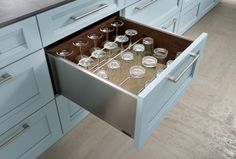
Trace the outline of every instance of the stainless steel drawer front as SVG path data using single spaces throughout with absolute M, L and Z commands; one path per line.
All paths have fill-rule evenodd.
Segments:
M 81 69 L 77 65 L 67 61 L 63 59 L 49 54 L 49 59 L 52 70 L 53 78 L 55 82 L 57 89 L 57 93 L 59 93 L 83 107 L 90 112 L 132 137 L 134 136 L 135 123 L 136 105 L 136 96 L 121 88 L 109 82 L 99 78 L 85 70 Z

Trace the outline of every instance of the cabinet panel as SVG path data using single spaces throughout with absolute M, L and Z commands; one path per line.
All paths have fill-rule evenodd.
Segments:
M 175 33 L 176 31 L 177 33 L 179 21 L 179 11 L 176 15 L 167 20 L 158 27 L 159 28 L 160 28 L 167 31 Z
M 201 4 L 200 5 L 200 16 L 203 16 L 204 15 L 209 11 L 217 4 L 219 3 L 219 0 L 200 0 Z
M 88 115 L 88 112 L 78 105 L 66 98 L 62 96 L 60 96 L 56 98 L 57 107 L 58 107 L 59 114 L 61 121 L 63 131 L 64 135 L 66 133 L 70 130 L 77 124 L 85 117 Z
M 190 28 L 194 24 L 198 21 L 199 17 L 199 11 L 200 3 L 196 3 L 195 5 L 195 3 L 191 5 L 183 10 L 182 11 L 180 17 L 179 27 L 178 32 L 180 34 L 182 34 Z
M 129 19 L 148 25 L 152 26 L 158 23 L 171 17 L 175 13 L 179 11 L 180 11 L 181 3 L 180 5 L 180 0 L 143 0 L 126 8 L 123 16 Z
M 0 70 L 0 122 L 5 120 L 16 113 L 25 108 L 31 106 L 31 109 L 38 109 L 45 104 L 51 100 L 54 96 L 47 65 L 44 52 L 45 51 L 41 50 L 27 57 Z M 34 102 L 33 106 L 30 105 Z
M 42 46 L 41 42 L 37 25 L 36 19 L 37 18 L 34 17 L 30 18 L 2 28 L 0 30 L 0 68 L 1 68 L 37 50 L 41 48 Z
M 55 103 L 55 101 L 52 101 L 44 107 L 35 113 L 25 119 L 22 115 L 18 120 L 16 124 L 11 126 L 7 128 L 5 123 L 0 124 L 0 158 L 9 158 L 30 159 L 38 157 L 45 150 L 59 139 L 62 135 L 60 124 Z
M 37 15 L 40 30 L 42 37 L 43 45 L 46 46 L 54 42 L 87 26 L 109 15 L 118 11 L 124 7 L 125 5 L 125 1 L 123 0 L 98 0 L 96 1 L 92 0 L 89 0 L 85 1 L 75 1 L 57 8 L 51 10 Z

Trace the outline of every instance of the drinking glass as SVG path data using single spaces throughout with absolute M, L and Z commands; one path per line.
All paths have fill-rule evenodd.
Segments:
M 122 52 L 123 49 L 124 51 L 124 43 L 129 41 L 129 38 L 125 35 L 119 35 L 118 37 L 117 35 L 115 41 L 119 42 L 121 44 L 121 48 L 120 46 Z
M 96 72 L 95 73 L 96 75 L 104 79 L 108 79 L 109 77 L 107 71 L 105 69 L 101 69 Z
M 132 29 L 127 29 L 125 32 L 125 34 L 129 36 L 129 46 L 133 45 L 132 44 L 132 37 L 138 34 L 138 32 L 136 30 Z
M 156 57 L 159 63 L 165 64 L 168 53 L 168 52 L 169 51 L 164 48 L 156 48 L 155 50 L 154 48 L 154 52 L 153 56 Z
M 145 55 L 148 56 L 152 55 L 153 54 L 154 44 L 154 39 L 150 37 L 147 37 L 143 38 L 143 42 L 142 40 L 144 47 L 145 45 Z
M 133 50 L 135 54 L 135 64 L 137 65 L 141 65 L 142 56 L 143 58 L 144 56 L 145 46 L 142 44 L 136 44 L 133 46 Z
M 111 60 L 107 65 L 107 66 L 109 69 L 109 80 L 110 80 L 115 83 L 119 82 L 118 79 L 119 81 L 120 75 L 120 71 L 121 63 L 117 60 Z
M 113 42 L 107 42 L 104 44 L 104 48 L 108 50 L 108 53 L 107 58 L 113 57 L 112 56 L 112 50 L 117 49 L 115 48 L 119 48 L 118 47 L 117 43 Z
M 113 32 L 114 30 L 115 29 L 111 26 L 106 26 L 104 27 L 103 27 L 99 30 L 102 32 L 106 34 L 106 41 L 104 42 L 109 42 L 109 33 Z
M 79 60 L 87 57 L 89 56 L 83 54 L 82 49 L 82 48 L 88 44 L 88 43 L 87 39 L 79 38 L 72 42 L 72 44 L 77 47 L 79 47 L 79 53 L 76 58 L 76 61 L 80 61 Z
M 86 68 L 87 69 L 94 64 L 94 60 L 93 59 L 89 57 L 85 57 L 85 58 L 80 59 L 78 64 L 81 66 Z
M 87 35 L 89 39 L 93 40 L 94 44 L 93 48 L 90 50 L 92 52 L 96 50 L 97 50 L 101 49 L 97 46 L 97 41 L 102 38 L 102 34 L 98 32 L 93 32 L 91 33 L 90 33 Z
M 122 85 L 130 79 L 132 78 L 137 79 L 145 78 L 144 77 L 146 72 L 145 68 L 139 65 L 134 65 L 136 66 L 132 66 L 129 70 L 129 76 L 124 79 L 119 85 L 121 86 Z
M 119 27 L 120 27 L 124 25 L 124 22 L 120 20 L 116 20 L 112 22 L 111 25 L 116 28 L 116 38 L 118 35 L 119 29 L 118 31 Z
M 56 53 L 57 55 L 64 58 L 65 59 L 67 58 L 65 57 L 71 56 L 69 55 L 73 54 L 73 50 L 72 50 L 68 48 L 62 48 L 56 51 Z

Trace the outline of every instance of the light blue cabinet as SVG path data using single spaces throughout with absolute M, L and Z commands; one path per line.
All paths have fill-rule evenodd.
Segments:
M 215 5 L 219 3 L 219 0 L 199 0 L 201 1 L 200 10 L 200 16 L 203 16 L 212 9 Z
M 125 5 L 126 7 L 139 1 L 142 1 L 140 0 L 125 0 Z
M 78 105 L 66 98 L 62 96 L 58 96 L 56 99 L 57 106 L 58 108 L 58 112 L 60 117 L 62 128 L 64 134 L 68 132 L 70 130 L 77 124 L 85 117 L 88 115 L 88 112 Z
M 200 2 L 196 2 L 191 4 L 186 8 L 181 11 L 179 25 L 178 33 L 181 34 L 183 34 L 185 32 L 195 24 L 199 19 L 199 14 Z
M 42 48 L 42 46 L 38 29 L 36 20 L 35 16 L 8 26 L 1 28 L 0 29 L 0 69 L 5 66 L 27 55 L 32 53 L 33 52 Z
M 123 10 L 122 15 L 123 16 L 128 19 L 144 24 L 149 26 L 160 27 L 160 25 L 166 22 L 167 22 L 167 20 L 171 18 L 179 12 L 181 8 L 181 5 L 180 0 L 142 0 L 128 7 Z
M 71 34 L 87 26 L 120 10 L 125 6 L 125 0 L 96 0 L 98 1 L 90 0 L 86 1 L 74 1 L 70 3 L 65 5 L 48 11 L 37 15 L 38 22 L 42 38 L 43 45 L 46 46 Z
M 155 27 L 160 28 L 166 31 L 172 32 L 175 33 L 178 31 L 179 19 L 179 12 L 176 13 L 178 14 L 176 14 L 172 17 L 168 19 L 163 23 L 159 25 L 153 27 Z
M 57 141 L 62 135 L 60 124 L 55 103 L 55 101 L 52 101 L 45 106 L 41 109 L 33 114 L 29 114 L 28 109 L 21 111 L 18 116 L 14 116 L 7 121 L 0 124 L 0 158 L 3 159 L 35 159 L 43 152 L 49 147 Z
M 53 90 L 45 57 L 45 54 L 43 50 L 40 50 L 26 57 L 25 58 L 14 63 L 0 70 L 0 122 L 5 120 L 19 112 L 29 106 L 31 110 L 34 111 L 38 109 L 54 98 Z

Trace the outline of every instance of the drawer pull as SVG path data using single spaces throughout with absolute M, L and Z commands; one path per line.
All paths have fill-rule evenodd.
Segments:
M 13 78 L 12 77 L 10 74 L 6 73 L 2 75 L 0 79 L 0 85 L 9 80 Z
M 21 129 L 20 129 L 17 131 L 11 136 L 2 143 L 0 145 L 0 149 L 4 148 L 5 147 L 18 137 L 27 131 L 30 127 L 28 124 L 23 124 Z
M 148 1 L 136 7 L 135 6 L 135 10 L 141 10 L 156 2 L 160 0 L 151 0 L 149 1 Z
M 106 4 L 101 4 L 99 5 L 93 9 L 89 11 L 88 12 L 78 16 L 72 16 L 71 19 L 75 20 L 75 21 L 83 18 L 91 14 L 103 9 L 109 6 Z
M 191 52 L 190 56 L 194 57 L 193 61 L 180 73 L 177 77 L 173 76 L 168 77 L 168 80 L 173 81 L 171 82 L 177 83 L 181 78 L 188 70 L 198 59 L 200 56 L 200 54 L 192 53 Z
M 166 30 L 168 28 L 173 25 L 175 25 L 176 21 L 177 23 L 177 18 L 174 18 L 171 23 L 166 26 L 162 26 L 162 29 Z

